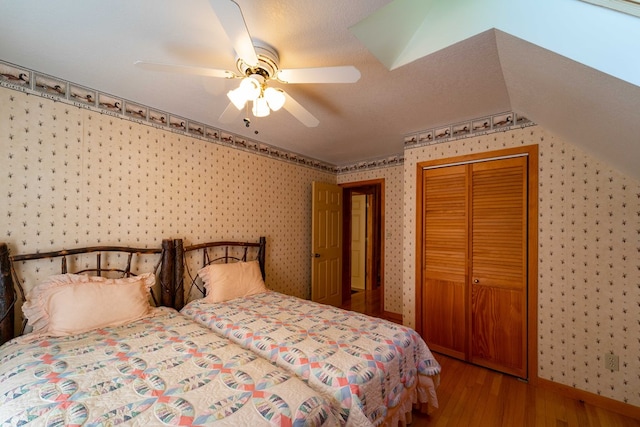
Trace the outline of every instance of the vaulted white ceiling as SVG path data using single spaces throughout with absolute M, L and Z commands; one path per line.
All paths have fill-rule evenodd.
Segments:
M 355 65 L 363 75 L 356 84 L 301 84 L 282 87 L 321 121 L 319 126 L 309 129 L 283 110 L 261 119 L 254 118 L 248 129 L 241 120 L 222 125 L 217 119 L 228 104 L 226 94 L 238 81 L 146 71 L 132 65 L 137 59 L 235 70 L 235 53 L 208 0 L 136 0 L 86 1 L 0 0 L 0 60 L 12 63 L 229 131 L 259 141 L 337 165 L 402 154 L 404 134 L 513 110 L 587 150 L 635 178 L 640 179 L 640 39 L 640 19 L 576 0 L 481 0 L 349 0 L 238 0 L 252 37 L 278 49 L 282 68 Z

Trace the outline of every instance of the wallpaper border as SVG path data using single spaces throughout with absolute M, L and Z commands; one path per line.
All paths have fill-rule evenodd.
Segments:
M 341 166 L 337 166 L 231 133 L 224 130 L 99 91 L 4 61 L 0 61 L 0 86 L 75 106 L 119 118 L 215 143 L 221 145 L 255 153 L 265 156 L 331 173 L 341 174 L 404 165 L 404 152 L 386 157 Z M 404 140 L 404 150 L 429 145 L 535 125 L 524 115 L 510 111 L 454 124 L 446 125 L 405 135 Z
M 33 70 L 0 60 L 0 86 L 45 98 L 141 124 L 196 138 L 221 145 L 255 153 L 272 158 L 327 172 L 336 173 L 336 166 L 319 160 L 288 151 L 257 141 L 248 139 L 221 129 L 198 122 L 115 96 L 89 88 Z
M 409 134 L 404 137 L 404 150 L 469 138 L 537 125 L 524 116 L 513 112 L 504 112 L 495 115 L 471 120 L 461 124 L 451 124 L 425 131 Z M 367 170 L 404 165 L 405 159 L 404 154 L 374 160 L 359 162 L 353 164 L 336 167 L 336 174 L 347 174 Z M 515 122 L 512 117 L 516 117 Z
M 505 132 L 511 130 L 536 125 L 524 115 L 512 111 L 507 111 L 501 113 L 474 119 L 454 124 L 450 124 L 426 130 L 415 132 L 408 134 L 404 137 L 404 149 L 419 147 L 447 142 L 467 138 L 480 136 L 498 132 Z

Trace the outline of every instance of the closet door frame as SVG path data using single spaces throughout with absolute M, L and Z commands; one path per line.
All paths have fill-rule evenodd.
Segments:
M 528 381 L 534 385 L 537 381 L 537 350 L 538 346 L 537 337 L 537 317 L 538 239 L 538 145 L 528 145 L 519 147 L 422 162 L 417 163 L 416 186 L 416 242 L 415 272 L 416 280 L 415 286 L 416 298 L 415 310 L 416 316 L 415 323 L 417 332 L 423 335 L 422 325 L 423 311 L 423 229 L 423 172 L 424 168 L 444 167 L 518 156 L 527 156 L 528 180 L 527 245 L 527 361 Z

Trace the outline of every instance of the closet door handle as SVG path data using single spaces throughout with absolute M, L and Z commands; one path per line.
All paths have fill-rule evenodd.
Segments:
M 474 279 L 473 282 L 475 284 L 479 283 L 479 279 Z
M 318 258 L 322 256 L 318 253 L 314 253 L 312 256 L 316 258 Z

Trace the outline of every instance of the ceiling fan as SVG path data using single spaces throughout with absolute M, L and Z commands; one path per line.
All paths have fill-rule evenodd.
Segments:
M 201 75 L 220 78 L 241 79 L 239 87 L 228 92 L 229 104 L 219 118 L 222 123 L 229 123 L 235 119 L 245 107 L 252 103 L 252 112 L 255 117 L 262 117 L 269 115 L 271 111 L 277 111 L 282 107 L 307 127 L 316 127 L 320 121 L 283 90 L 269 85 L 273 81 L 292 84 L 311 83 L 353 83 L 358 81 L 361 75 L 355 66 L 343 66 L 290 69 L 280 69 L 277 51 L 269 45 L 252 41 L 239 5 L 234 0 L 209 0 L 212 7 L 232 44 L 237 56 L 236 64 L 237 70 L 233 71 L 203 67 L 176 65 L 147 61 L 135 61 L 135 65 L 148 70 L 172 72 Z

